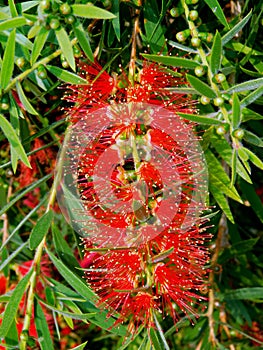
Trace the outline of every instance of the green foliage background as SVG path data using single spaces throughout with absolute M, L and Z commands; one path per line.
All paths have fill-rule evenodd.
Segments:
M 4 340 L 3 349 L 60 349 L 64 324 L 71 328 L 65 349 L 218 349 L 252 349 L 263 346 L 263 314 L 262 310 L 263 288 L 262 268 L 263 264 L 262 226 L 263 220 L 263 184 L 262 169 L 263 125 L 261 112 L 263 101 L 262 1 L 175 0 L 79 1 L 52 1 L 52 8 L 49 1 L 16 1 L 0 1 L 0 63 L 1 67 L 0 162 L 0 212 L 2 220 L 1 271 L 16 287 L 0 296 L 0 301 L 5 308 L 0 329 L 0 335 Z M 136 63 L 140 68 L 144 58 L 168 66 L 180 67 L 190 84 L 185 90 L 198 102 L 199 114 L 182 116 L 197 123 L 208 166 L 209 175 L 210 203 L 213 213 L 209 231 L 215 235 L 211 246 L 210 287 L 206 312 L 200 306 L 200 316 L 193 326 L 188 318 L 183 316 L 175 326 L 170 319 L 160 320 L 163 331 L 158 328 L 150 333 L 140 328 L 134 337 L 127 337 L 125 324 L 118 328 L 108 329 L 115 320 L 106 318 L 107 312 L 100 312 L 94 305 L 96 297 L 81 277 L 73 252 L 80 249 L 78 239 L 61 214 L 52 210 L 56 186 L 52 172 L 45 172 L 39 163 L 39 173 L 32 183 L 22 188 L 18 185 L 21 162 L 30 167 L 29 156 L 37 152 L 31 148 L 36 137 L 43 141 L 42 150 L 51 147 L 56 154 L 67 125 L 63 108 L 68 106 L 62 99 L 64 83 L 85 84 L 82 78 L 77 76 L 77 62 L 81 55 L 92 61 L 96 58 L 106 71 L 120 73 L 122 69 L 128 72 L 133 38 L 133 23 L 137 17 L 139 22 Z M 45 295 L 41 297 L 35 293 L 40 261 L 46 252 L 56 268 L 58 277 L 45 287 Z M 24 329 L 19 338 L 15 325 L 17 313 L 23 294 L 27 300 L 28 310 L 34 306 L 37 339 L 28 336 L 30 315 L 22 320 Z M 23 199 L 36 188 L 40 188 L 40 203 L 33 209 L 23 206 Z M 24 278 L 15 275 L 16 267 L 28 260 L 35 261 Z M 43 306 L 51 312 L 57 326 L 52 336 L 49 331 Z

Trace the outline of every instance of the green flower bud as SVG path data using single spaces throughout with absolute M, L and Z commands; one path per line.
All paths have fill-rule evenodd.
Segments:
M 226 80 L 226 76 L 224 74 L 220 73 L 219 73 L 215 75 L 213 80 L 218 83 L 222 83 Z
M 223 125 L 220 125 L 216 127 L 216 133 L 221 136 L 226 134 L 227 130 L 226 129 Z
M 221 97 L 216 97 L 213 101 L 214 105 L 218 107 L 223 105 L 224 103 L 224 99 Z
M 199 47 L 201 45 L 201 41 L 198 37 L 195 37 L 191 38 L 191 43 L 193 47 Z
M 197 11 L 195 10 L 193 10 L 189 12 L 189 19 L 192 21 L 194 21 L 198 19 L 199 15 Z
M 196 67 L 195 67 L 194 71 L 196 76 L 199 77 L 203 76 L 206 72 L 206 69 L 202 66 L 198 66 Z
M 70 14 L 72 10 L 71 6 L 67 3 L 63 3 L 60 7 L 59 10 L 61 14 L 66 15 Z
M 24 57 L 19 57 L 18 59 L 17 57 L 16 64 L 21 70 L 24 66 L 26 61 L 25 61 Z
M 238 129 L 234 130 L 232 134 L 236 139 L 241 140 L 244 136 L 244 130 L 242 129 Z
M 65 21 L 66 23 L 72 25 L 70 24 L 74 24 L 76 20 L 75 16 L 71 15 L 69 15 L 65 17 Z
M 190 30 L 188 29 L 185 30 L 180 32 L 179 31 L 176 35 L 176 39 L 180 42 L 183 42 L 188 38 L 190 34 Z
M 39 5 L 42 11 L 46 12 L 50 12 L 49 11 L 51 7 L 51 3 L 50 0 L 42 0 Z
M 210 103 L 210 98 L 209 98 L 206 96 L 201 96 L 200 100 L 201 104 L 206 105 Z
M 55 30 L 59 28 L 60 26 L 60 21 L 58 19 L 54 18 L 52 18 L 49 23 L 50 27 L 51 28 Z

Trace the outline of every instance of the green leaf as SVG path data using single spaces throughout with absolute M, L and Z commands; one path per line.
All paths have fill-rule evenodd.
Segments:
M 192 53 L 197 54 L 198 52 L 198 51 L 192 48 L 178 43 L 171 40 L 168 40 L 169 45 L 170 45 L 179 49 L 180 50 L 185 51 L 189 53 Z
M 250 80 L 240 84 L 233 86 L 224 92 L 228 93 L 239 92 L 251 90 L 255 90 L 256 88 L 261 87 L 263 86 L 263 78 L 257 78 L 259 79 Z
M 19 16 L 19 17 L 12 18 L 0 23 L 0 31 L 3 31 L 9 29 L 13 29 L 18 27 L 23 26 L 26 24 L 26 19 L 23 17 Z
M 250 161 L 256 166 L 262 170 L 263 170 L 263 163 L 259 157 L 251 151 L 248 149 L 244 147 L 242 147 L 242 149 L 247 155 Z
M 17 156 L 24 164 L 30 168 L 31 168 L 31 166 L 27 157 L 24 149 L 15 131 L 12 126 L 5 117 L 1 114 L 0 115 L 0 126 L 4 134 L 8 140 L 11 145 Z
M 205 83 L 203 82 L 199 79 L 198 78 L 188 74 L 186 74 L 186 77 L 189 82 L 194 89 L 200 94 L 208 97 L 209 98 L 215 98 L 216 96 L 216 94 L 212 88 Z
M 18 194 L 5 205 L 0 211 L 0 216 L 13 206 L 17 201 L 21 199 L 24 195 L 28 193 L 41 184 L 49 179 L 54 175 L 52 173 L 44 176 L 40 179 L 36 181 L 27 187 L 23 191 Z
M 12 295 L 5 309 L 4 314 L 2 319 L 2 323 L 0 327 L 0 338 L 5 337 L 9 330 L 16 316 L 17 311 L 19 307 L 20 302 L 27 287 L 30 278 L 32 274 L 33 270 L 31 269 L 18 283 L 16 287 L 12 293 Z
M 206 116 L 190 114 L 177 112 L 176 114 L 177 114 L 181 117 L 187 120 L 192 120 L 190 121 L 196 122 L 201 124 L 216 125 L 221 124 L 222 122 L 216 119 L 211 118 Z
M 86 342 L 79 345 L 71 349 L 72 350 L 84 350 L 86 345 L 87 345 L 88 341 L 86 341 Z
M 261 86 L 251 93 L 244 98 L 241 102 L 241 108 L 243 108 L 257 100 L 263 93 L 263 85 L 261 85 Z
M 14 320 L 11 325 L 8 332 L 5 337 L 6 349 L 18 349 L 19 347 L 18 331 L 17 330 L 16 321 Z
M 161 344 L 156 331 L 154 328 L 150 328 L 150 339 L 153 346 L 154 350 L 163 350 L 162 345 L 163 344 Z
M 112 7 L 111 9 L 113 13 L 116 17 L 112 20 L 112 24 L 114 29 L 114 31 L 119 42 L 120 40 L 120 19 L 119 15 L 120 9 L 120 1 L 118 0 L 113 0 L 112 3 Z
M 40 300 L 43 305 L 47 308 L 59 314 L 64 316 L 69 317 L 72 319 L 81 320 L 86 320 L 92 317 L 96 314 L 95 312 L 91 313 L 74 313 L 66 311 L 56 308 L 53 306 L 44 302 L 43 300 Z
M 263 119 L 263 115 L 260 114 L 248 108 L 243 108 L 242 111 L 242 121 L 245 122 L 252 119 L 253 120 L 261 120 Z
M 247 300 L 256 301 L 263 300 L 263 287 L 252 287 L 250 288 L 242 288 L 234 290 L 226 291 L 224 295 L 224 300 L 234 300 L 232 299 L 239 300 Z
M 144 20 L 145 37 L 144 38 L 146 42 L 150 45 L 152 51 L 156 52 L 161 51 L 164 53 L 167 53 L 167 48 L 166 41 L 162 28 L 160 24 L 160 15 L 159 10 L 157 4 L 155 0 L 148 0 L 143 8 Z
M 53 217 L 53 212 L 54 211 L 50 210 L 44 214 L 37 222 L 32 231 L 29 238 L 29 248 L 32 250 L 36 249 L 47 233 L 51 224 Z
M 95 301 L 98 298 L 96 294 L 89 288 L 87 284 L 74 273 L 66 266 L 64 265 L 62 261 L 57 258 L 49 251 L 47 251 L 48 254 L 50 258 L 60 273 L 73 289 L 75 289 L 80 295 L 89 300 Z
M 47 65 L 46 68 L 49 71 L 59 79 L 67 83 L 79 85 L 86 85 L 88 84 L 87 80 L 82 78 L 79 76 L 75 74 L 62 69 L 58 67 Z
M 236 149 L 233 149 L 232 155 L 231 168 L 232 172 L 231 170 L 231 187 L 233 187 L 236 179 L 237 167 L 237 153 Z
M 155 62 L 159 62 L 165 65 L 168 65 L 176 67 L 181 67 L 190 69 L 194 69 L 196 67 L 200 65 L 200 63 L 194 61 L 189 59 L 175 57 L 169 56 L 165 56 L 146 54 L 142 54 L 143 57 L 150 60 Z
M 259 239 L 260 238 L 255 238 L 253 239 L 249 239 L 244 241 L 240 241 L 236 243 L 235 243 L 229 248 L 224 250 L 222 254 L 220 256 L 217 263 L 222 264 L 231 259 L 235 258 L 240 255 L 244 254 L 252 250 L 254 246 L 255 246 Z
M 241 120 L 241 111 L 240 102 L 237 94 L 235 92 L 233 95 L 232 113 L 232 125 L 234 129 L 237 129 L 239 127 Z
M 55 32 L 58 42 L 63 54 L 65 57 L 69 65 L 72 69 L 74 72 L 75 70 L 75 61 L 73 49 L 68 35 L 65 29 L 61 27 L 60 29 L 55 31 Z
M 154 319 L 158 332 L 158 336 L 159 334 L 160 339 L 162 342 L 162 348 L 166 350 L 170 350 L 170 348 L 165 338 L 165 336 L 162 329 L 160 324 L 155 314 L 154 315 Z
M 0 266 L 0 271 L 4 270 L 6 266 L 7 268 L 8 266 L 13 259 L 27 246 L 28 242 L 27 241 L 23 243 L 24 244 L 19 245 L 17 249 L 13 251 L 12 252 L 7 258 L 2 260 L 2 262 Z
M 3 60 L 1 70 L 1 78 L 0 80 L 2 89 L 5 89 L 9 83 L 12 76 L 13 71 L 14 67 L 15 49 L 15 37 L 16 33 L 15 28 L 10 34 L 7 43 L 6 48 L 4 52 Z
M 27 98 L 24 92 L 20 83 L 21 82 L 17 82 L 16 85 L 18 95 L 20 100 L 27 112 L 34 115 L 38 115 L 40 114 L 36 111 Z
M 94 4 L 88 3 L 86 4 L 76 4 L 72 5 L 72 10 L 74 15 L 77 16 L 86 18 L 105 19 L 111 19 L 116 18 L 116 16 L 110 12 L 93 5 Z
M 213 185 L 213 186 L 218 188 L 218 191 L 241 203 L 243 203 L 235 187 L 231 186 L 231 182 L 228 176 L 225 172 L 222 166 L 215 156 L 210 150 L 206 150 L 205 155 L 207 162 L 209 174 L 210 181 Z
M 72 248 L 70 248 L 65 240 L 62 235 L 60 230 L 53 223 L 52 228 L 52 234 L 56 251 L 61 260 L 68 266 L 76 267 L 80 266 L 72 251 Z
M 252 15 L 252 10 L 251 10 L 246 17 L 245 17 L 240 21 L 231 29 L 222 37 L 222 44 L 223 46 L 227 43 L 239 33 L 247 23 L 251 17 Z
M 15 4 L 13 0 L 8 0 L 8 3 L 10 11 L 12 17 L 14 17 L 18 16 L 18 14 Z
M 221 193 L 219 188 L 216 186 L 214 186 L 212 181 L 210 180 L 209 188 L 214 198 L 230 222 L 234 223 L 234 219 L 230 208 L 227 200 L 225 196 Z
M 38 336 L 38 341 L 40 345 L 41 350 L 54 350 L 54 348 L 49 329 L 47 321 L 45 317 L 45 315 L 38 301 L 36 301 L 34 307 L 34 318 L 37 332 Z
M 244 183 L 246 182 L 242 181 L 240 183 L 241 190 L 250 204 L 253 210 L 256 214 L 260 221 L 263 223 L 263 205 L 252 184 Z
M 218 19 L 225 27 L 229 28 L 229 25 L 226 19 L 223 11 L 220 5 L 217 0 L 204 0 L 206 4 L 207 4 Z
M 213 45 L 211 51 L 211 70 L 213 74 L 216 74 L 220 68 L 221 64 L 222 52 L 222 46 L 221 37 L 218 31 L 217 31 L 215 36 L 214 38 Z
M 225 139 L 225 138 L 220 137 L 212 136 L 211 135 L 210 140 L 213 146 L 216 150 L 217 152 L 227 164 L 231 166 L 232 158 L 232 148 Z M 246 170 L 238 159 L 237 158 L 236 170 L 238 175 L 242 177 L 246 182 L 252 183 L 252 182 Z
M 94 61 L 93 53 L 91 48 L 89 40 L 88 33 L 84 31 L 84 29 L 81 23 L 77 21 L 73 24 L 73 29 L 75 34 L 82 49 L 86 55 L 88 59 L 92 62 Z
M 34 64 L 41 53 L 42 50 L 46 42 L 49 32 L 45 27 L 41 27 L 40 32 L 39 30 L 38 35 L 36 35 L 33 46 L 33 48 L 31 56 L 31 65 L 33 65 Z
M 254 145 L 258 147 L 263 147 L 263 142 L 262 138 L 259 137 L 253 133 L 247 130 L 244 130 L 244 135 L 243 139 L 247 142 Z

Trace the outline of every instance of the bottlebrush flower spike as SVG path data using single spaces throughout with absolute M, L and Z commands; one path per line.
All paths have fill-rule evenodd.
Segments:
M 108 307 L 111 313 L 117 312 L 121 315 L 115 324 L 129 319 L 130 330 L 134 331 L 141 324 L 151 328 L 154 323 L 154 313 L 161 312 L 164 316 L 168 312 L 176 321 L 180 312 L 197 315 L 192 306 L 195 300 L 205 299 L 198 293 L 203 290 L 207 264 L 209 256 L 205 243 L 211 237 L 200 228 L 200 214 L 206 208 L 205 201 L 207 194 L 207 174 L 203 154 L 197 137 L 192 130 L 192 125 L 179 117 L 176 112 L 193 113 L 193 102 L 187 97 L 166 89 L 185 84 L 184 80 L 155 64 L 145 63 L 138 75 L 138 81 L 131 85 L 125 75 L 113 78 L 105 71 L 101 73 L 99 65 L 82 65 L 81 70 L 89 82 L 88 87 L 71 86 L 71 94 L 66 97 L 69 101 L 76 103 L 68 113 L 72 123 L 65 140 L 61 153 L 63 167 L 57 171 L 61 176 L 59 192 L 59 201 L 62 211 L 76 230 L 83 236 L 85 257 L 82 264 L 87 281 L 100 297 L 99 304 Z

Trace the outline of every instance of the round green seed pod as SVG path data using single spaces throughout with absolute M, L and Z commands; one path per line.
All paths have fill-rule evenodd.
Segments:
M 198 11 L 194 10 L 193 10 L 189 12 L 189 19 L 192 21 L 196 21 L 197 20 L 199 16 Z
M 21 69 L 24 67 L 25 63 L 26 62 L 24 57 L 20 57 L 16 59 L 16 65 Z
M 176 35 L 176 39 L 180 42 L 182 42 L 187 41 L 185 40 L 189 37 L 190 33 L 190 30 L 188 29 L 185 30 L 180 32 L 179 31 Z
M 226 76 L 224 74 L 220 73 L 216 74 L 214 77 L 214 81 L 218 83 L 222 83 L 226 80 Z
M 216 127 L 216 133 L 221 136 L 226 134 L 227 131 L 225 127 L 223 126 L 225 125 L 220 125 Z
M 66 23 L 71 25 L 75 23 L 76 20 L 75 16 L 74 16 L 70 14 L 71 15 L 67 15 L 65 18 L 65 21 Z
M 45 12 L 49 12 L 51 8 L 51 1 L 49 0 L 41 0 L 39 4 L 41 10 Z
M 55 29 L 53 30 L 57 30 L 60 26 L 60 21 L 58 19 L 54 18 L 52 18 L 49 23 L 50 28 Z
M 65 15 L 69 15 L 72 11 L 72 10 L 71 6 L 67 3 L 63 3 L 60 7 L 59 10 L 61 14 Z

